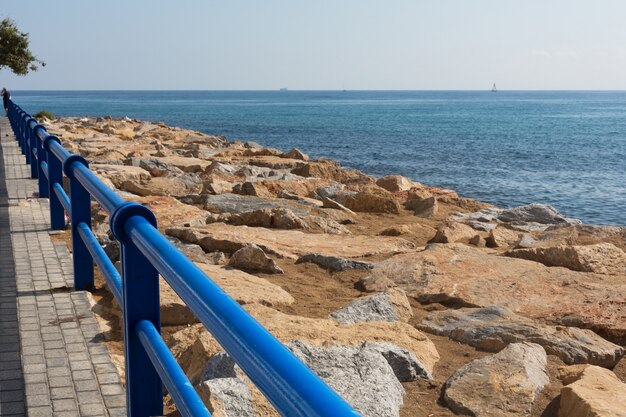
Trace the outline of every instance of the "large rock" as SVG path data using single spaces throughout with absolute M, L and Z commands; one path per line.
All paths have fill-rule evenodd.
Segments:
M 456 341 L 468 344 L 482 350 L 493 352 L 499 351 L 510 344 L 525 341 L 536 343 L 542 346 L 548 354 L 556 355 L 568 364 L 587 363 L 612 368 L 625 353 L 622 347 L 605 340 L 590 330 L 558 326 L 548 326 L 512 313 L 501 307 L 493 306 L 480 309 L 463 309 L 432 312 L 421 322 L 419 329 L 432 333 L 449 337 Z
M 148 196 L 152 195 L 161 196 L 183 196 L 200 193 L 203 187 L 201 180 L 198 177 L 187 174 L 170 177 L 152 177 L 148 180 L 142 180 L 138 181 L 130 180 L 124 181 L 119 188 L 125 191 L 142 196 Z
M 309 156 L 305 154 L 297 148 L 292 148 L 290 151 L 282 154 L 280 156 L 284 158 L 295 159 L 304 161 L 308 161 L 309 160 Z
M 397 175 L 390 175 L 378 179 L 375 184 L 391 192 L 406 191 L 412 188 L 414 185 L 413 181 L 405 177 Z
M 413 297 L 424 303 L 438 302 L 477 307 L 499 305 L 523 316 L 545 320 L 564 325 L 587 328 L 616 343 L 626 340 L 626 313 L 623 295 L 626 291 L 626 284 L 622 277 L 572 271 L 564 268 L 547 267 L 539 263 L 489 254 L 479 249 L 457 243 L 448 245 L 430 244 L 425 250 L 397 255 L 376 264 L 375 268 L 357 283 L 359 288 L 368 291 L 384 291 L 392 286 L 404 289 L 409 297 Z
M 199 396 L 211 411 L 213 416 L 234 417 L 257 417 L 253 404 L 252 397 L 246 381 L 241 374 L 241 371 L 232 358 L 224 352 L 220 352 L 212 357 L 207 363 L 202 376 L 202 381 L 198 389 Z
M 266 198 L 251 196 L 246 196 L 229 193 L 225 194 L 206 196 L 205 209 L 212 212 L 237 214 L 265 209 L 288 208 L 298 216 L 305 216 L 309 213 L 313 206 L 311 204 L 298 200 L 288 200 L 277 198 Z
M 567 385 L 561 389 L 559 412 L 558 417 L 626 417 L 626 384 L 619 380 L 613 372 L 596 366 L 588 366 L 580 371 L 572 380 L 563 382 Z
M 467 414 L 477 417 L 515 417 L 530 416 L 533 403 L 537 395 L 550 380 L 545 368 L 547 361 L 545 352 L 541 346 L 533 343 L 516 343 L 510 345 L 499 353 L 483 358 L 472 361 L 458 370 L 446 383 L 443 397 L 448 406 L 457 414 Z
M 305 263 L 314 263 L 319 266 L 332 272 L 336 272 L 350 270 L 368 270 L 373 268 L 374 264 L 368 262 L 358 261 L 350 259 L 342 258 L 335 256 L 327 256 L 311 253 L 312 254 L 307 254 L 297 259 L 296 264 Z
M 332 319 L 318 319 L 286 314 L 260 304 L 245 304 L 244 308 L 271 333 L 283 343 L 295 340 L 318 346 L 359 346 L 365 343 L 388 343 L 414 354 L 416 363 L 420 364 L 420 375 L 431 375 L 435 364 L 439 359 L 439 355 L 433 343 L 422 333 L 409 324 L 401 322 L 362 322 L 350 324 L 342 324 Z M 174 346 L 172 351 L 192 380 L 197 381 L 208 358 L 222 350 L 219 345 L 201 324 L 195 324 L 176 333 L 169 345 Z M 403 368 L 397 367 L 399 372 Z
M 159 159 L 162 163 L 178 168 L 184 172 L 192 173 L 198 173 L 204 171 L 212 162 L 192 157 L 171 156 L 169 157 L 163 157 Z
M 150 173 L 141 167 L 136 166 L 120 165 L 98 164 L 91 164 L 89 168 L 97 174 L 101 178 L 105 178 L 111 181 L 115 188 L 121 189 L 123 183 L 127 181 L 141 182 L 142 181 L 150 181 Z
M 267 209 L 268 208 L 247 212 L 232 215 L 229 219 L 228 223 L 235 225 L 245 225 L 253 227 L 261 227 L 283 229 L 304 229 L 308 228 L 307 223 L 299 217 L 294 214 L 291 210 L 284 208 L 277 208 Z
M 387 361 L 393 370 L 396 376 L 400 382 L 408 382 L 413 381 L 419 378 L 432 379 L 432 375 L 413 353 L 406 349 L 387 342 L 369 342 L 364 344 L 364 347 L 372 349 L 380 353 Z
M 450 221 L 443 224 L 438 228 L 436 233 L 432 240 L 433 243 L 452 243 L 460 241 L 468 241 L 475 236 L 476 233 L 473 228 L 465 224 L 456 222 L 450 222 Z
M 316 373 L 322 377 L 326 383 L 340 395 L 362 415 L 366 417 L 398 417 L 403 402 L 404 390 L 387 361 L 381 354 L 364 346 L 341 346 L 319 347 L 296 341 L 287 344 L 294 354 Z
M 376 321 L 382 321 L 391 322 L 398 321 L 407 322 L 413 315 L 411 307 L 404 291 L 396 289 L 387 292 L 363 297 L 356 299 L 338 310 L 331 313 L 330 316 L 341 323 L 350 323 Z
M 256 245 L 252 244 L 246 244 L 231 256 L 228 264 L 233 267 L 244 270 L 272 274 L 281 274 L 285 272 L 276 264 L 274 260 L 268 257 L 263 250 Z
M 544 247 L 521 249 L 510 251 L 506 253 L 507 256 L 535 261 L 548 266 L 561 266 L 576 271 L 593 272 L 602 274 L 606 274 L 626 276 L 626 253 L 611 243 L 599 243 L 594 245 L 582 246 L 570 246 L 562 245 L 554 247 Z
M 378 237 L 374 239 L 366 235 L 351 236 L 307 233 L 295 230 L 283 230 L 241 226 L 234 226 L 221 223 L 214 223 L 203 227 L 185 228 L 167 228 L 166 233 L 171 236 L 176 237 L 186 242 L 198 244 L 207 252 L 218 251 L 233 253 L 247 243 L 254 243 L 263 249 L 266 253 L 294 259 L 310 253 L 315 253 L 326 256 L 335 256 L 347 258 L 357 258 L 369 256 L 402 252 L 415 247 L 413 243 L 401 238 L 385 237 Z
M 208 276 L 225 292 L 240 304 L 259 303 L 266 305 L 288 305 L 294 302 L 293 297 L 280 287 L 262 278 L 257 277 L 238 270 L 217 265 L 198 263 L 197 266 Z M 160 290 L 161 296 L 161 321 L 163 325 L 180 325 L 197 322 L 196 318 L 186 305 L 169 285 L 161 278 Z
M 358 212 L 389 213 L 397 215 L 400 211 L 400 205 L 399 203 L 393 194 L 379 187 L 369 187 L 354 194 L 350 194 L 342 198 L 338 198 L 338 202 L 351 210 Z
M 566 225 L 571 224 L 577 224 L 582 223 L 576 219 L 567 218 L 560 214 L 554 207 L 543 204 L 530 204 L 504 210 L 498 215 L 498 220 L 509 223 L 528 223 L 551 224 L 562 224 Z
M 504 227 L 499 226 L 499 227 L 492 228 L 489 230 L 489 234 L 486 240 L 486 246 L 494 248 L 505 247 L 509 247 L 514 245 L 519 242 L 522 235 L 519 231 L 512 230 Z
M 417 216 L 424 217 L 432 217 L 438 213 L 438 201 L 435 195 L 427 198 L 421 199 L 412 199 L 407 201 L 405 205 L 406 208 L 413 211 Z

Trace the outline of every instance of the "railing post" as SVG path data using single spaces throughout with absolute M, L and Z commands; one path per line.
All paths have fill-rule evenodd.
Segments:
M 110 229 L 121 245 L 121 254 L 123 285 L 124 342 L 126 371 L 127 417 L 138 417 L 159 416 L 163 414 L 163 390 L 161 380 L 141 342 L 134 327 L 142 320 L 148 320 L 153 323 L 156 329 L 160 332 L 160 321 L 159 276 L 157 271 L 154 267 L 127 235 L 126 230 L 127 221 L 133 222 L 132 216 L 141 216 L 156 227 L 156 219 L 151 211 L 145 207 L 135 203 L 126 203 L 114 211 L 110 218 Z
M 22 110 L 20 110 L 19 118 L 20 130 L 20 146 L 22 154 L 25 155 L 26 151 L 25 139 L 26 135 L 26 128 L 25 124 L 24 117 L 26 113 Z
M 43 147 L 47 156 L 48 170 L 48 188 L 50 212 L 51 226 L 52 230 L 61 230 L 65 228 L 65 210 L 54 190 L 54 184 L 57 183 L 63 186 L 63 177 L 62 164 L 52 153 L 49 148 L 50 142 L 55 141 L 59 143 L 61 142 L 56 136 L 48 135 L 44 140 Z
M 36 133 L 36 129 L 44 129 L 42 125 L 37 125 L 33 130 L 35 134 L 36 152 L 37 156 L 32 158 L 31 161 L 37 165 L 38 189 L 40 198 L 48 198 L 48 180 L 42 169 L 41 162 L 46 160 L 45 153 L 43 149 L 42 142 Z
M 94 276 L 93 259 L 79 233 L 79 224 L 84 223 L 91 229 L 91 197 L 89 193 L 79 181 L 74 177 L 71 167 L 73 163 L 81 163 L 88 168 L 88 162 L 83 158 L 77 155 L 72 155 L 63 163 L 63 171 L 70 180 L 71 231 L 72 239 L 72 253 L 74 273 L 74 288 L 77 290 L 89 290 L 94 288 Z
M 37 138 L 35 128 L 29 130 L 29 134 L 28 139 L 30 143 L 29 148 L 27 154 L 30 154 L 31 158 L 26 162 L 30 162 L 31 178 L 38 178 L 38 170 L 36 162 L 37 161 L 33 161 L 32 150 L 36 148 L 36 144 Z
M 31 120 L 33 121 L 35 120 L 31 117 L 30 117 L 26 120 L 25 125 L 25 132 L 24 136 L 25 138 L 26 150 L 25 154 L 26 162 L 27 164 L 31 164 L 32 155 L 31 146 L 32 141 L 31 143 L 32 132 L 29 126 Z

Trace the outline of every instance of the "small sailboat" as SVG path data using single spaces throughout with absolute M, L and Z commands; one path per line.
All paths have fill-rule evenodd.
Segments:
M 491 92 L 495 93 L 498 92 L 497 88 L 495 83 L 494 83 L 492 88 L 491 91 Z

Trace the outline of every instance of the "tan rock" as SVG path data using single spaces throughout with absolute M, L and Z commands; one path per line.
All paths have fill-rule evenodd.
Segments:
M 467 414 L 477 417 L 525 417 L 530 416 L 533 403 L 537 395 L 550 380 L 545 368 L 547 361 L 545 352 L 541 346 L 533 343 L 516 343 L 510 345 L 499 353 L 472 361 L 457 371 L 446 383 L 443 397 L 449 407 L 457 414 Z
M 544 247 L 513 250 L 506 253 L 507 256 L 535 261 L 548 266 L 561 266 L 576 271 L 593 272 L 603 274 L 617 275 L 626 276 L 626 255 L 621 249 L 610 243 L 599 243 L 594 245 L 582 246 L 567 246 L 563 245 L 554 247 Z
M 617 378 L 614 373 L 606 369 L 595 366 L 589 366 L 580 371 L 579 367 L 573 372 L 569 372 L 568 382 L 577 379 L 561 389 L 561 395 L 559 411 L 559 417 L 626 417 L 626 385 Z
M 240 248 L 246 243 L 255 243 L 267 253 L 294 259 L 310 253 L 348 258 L 358 258 L 375 255 L 396 253 L 408 250 L 416 246 L 412 243 L 402 238 L 382 237 L 375 239 L 365 235 L 347 236 L 342 235 L 314 234 L 293 230 L 277 230 L 257 227 L 233 226 L 220 223 L 214 223 L 203 227 L 189 228 L 166 228 L 166 233 L 187 242 L 199 244 L 208 252 L 217 250 L 232 253 Z
M 125 165 L 92 164 L 91 164 L 90 169 L 96 173 L 100 177 L 109 179 L 114 186 L 119 189 L 125 181 L 141 182 L 142 181 L 149 181 L 151 178 L 150 174 L 142 168 L 133 166 Z
M 307 161 L 309 160 L 309 156 L 300 151 L 298 148 L 292 148 L 289 152 L 282 154 L 281 157 L 293 159 L 299 159 L 297 160 Z
M 472 238 L 473 238 L 476 233 L 474 229 L 469 226 L 462 223 L 448 221 L 440 226 L 432 240 L 433 243 L 452 243 L 460 241 L 467 241 Z
M 397 175 L 390 175 L 378 179 L 375 184 L 386 190 L 391 192 L 406 191 L 412 188 L 414 185 L 413 181 L 405 177 Z
M 408 200 L 405 206 L 408 209 L 413 211 L 417 216 L 424 217 L 432 217 L 438 213 L 438 202 L 437 197 L 434 196 L 423 199 L 412 199 Z
M 155 195 L 160 196 L 184 196 L 192 194 L 199 194 L 202 189 L 202 184 L 199 179 L 181 175 L 174 177 L 153 177 L 147 181 L 135 181 L 129 180 L 125 181 L 121 184 L 120 188 L 131 193 L 143 196 Z
M 363 212 L 384 213 L 399 214 L 400 210 L 400 205 L 394 195 L 387 191 L 379 187 L 368 187 L 353 195 L 347 196 L 342 203 L 345 207 L 357 212 Z
M 202 172 L 210 165 L 209 161 L 204 160 L 192 157 L 169 156 L 160 158 L 160 161 L 168 165 L 173 166 L 185 172 L 191 173 L 196 172 Z
M 387 288 L 396 286 L 405 290 L 407 294 L 425 303 L 444 302 L 462 302 L 467 305 L 483 307 L 498 305 L 523 316 L 545 320 L 565 325 L 591 329 L 610 340 L 622 340 L 626 335 L 626 303 L 623 296 L 626 292 L 626 283 L 622 277 L 578 272 L 562 268 L 550 268 L 539 263 L 489 254 L 479 249 L 457 243 L 447 245 L 431 244 L 423 251 L 401 254 L 378 263 L 370 273 L 358 282 L 359 287 L 368 291 L 383 291 Z
M 508 247 L 512 246 L 517 243 L 520 239 L 523 234 L 518 231 L 512 230 L 501 226 L 497 226 L 489 231 L 489 235 L 486 239 L 486 243 L 488 247 L 496 248 L 499 247 Z
M 232 255 L 229 261 L 229 266 L 248 271 L 255 271 L 263 273 L 276 274 L 276 273 L 281 274 L 285 272 L 282 269 L 276 265 L 275 261 L 266 255 L 261 248 L 253 244 L 246 244 Z
M 261 227 L 281 229 L 304 229 L 308 228 L 307 223 L 299 217 L 294 214 L 291 210 L 284 208 L 275 208 L 271 209 L 262 209 L 238 214 L 234 214 L 229 218 L 228 223 L 235 225 L 244 225 L 254 227 Z

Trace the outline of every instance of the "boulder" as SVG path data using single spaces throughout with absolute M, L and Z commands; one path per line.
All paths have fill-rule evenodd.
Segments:
M 398 289 L 394 289 L 387 292 L 363 297 L 356 299 L 338 310 L 330 313 L 330 316 L 341 323 L 350 323 L 376 321 L 382 321 L 391 322 L 398 321 L 407 322 L 413 315 L 411 307 L 404 291 Z
M 170 156 L 168 157 L 162 157 L 159 159 L 161 163 L 178 168 L 180 170 L 187 173 L 196 173 L 203 172 L 212 162 L 188 156 L 184 157 L 178 156 Z
M 331 184 L 319 187 L 311 194 L 311 197 L 316 198 L 320 200 L 329 199 L 334 199 L 334 197 L 343 191 L 344 187 L 342 184 L 337 183 L 333 182 Z
M 468 240 L 474 237 L 476 233 L 471 227 L 462 223 L 447 221 L 438 228 L 436 233 L 431 242 L 436 243 L 451 243 Z
M 284 153 L 279 156 L 284 157 L 282 158 L 296 159 L 304 161 L 308 161 L 309 160 L 309 156 L 300 151 L 298 148 L 293 148 L 288 152 Z
M 215 213 L 225 213 L 238 214 L 263 209 L 288 208 L 298 216 L 306 216 L 314 206 L 306 202 L 302 201 L 287 200 L 279 198 L 264 198 L 252 196 L 245 196 L 229 193 L 217 195 L 210 195 L 206 196 L 205 209 Z
M 438 202 L 436 196 L 432 196 L 424 199 L 412 199 L 407 201 L 405 205 L 406 208 L 413 211 L 417 216 L 424 217 L 432 217 L 438 213 Z
M 151 176 L 156 177 L 164 176 L 169 175 L 179 175 L 182 171 L 176 167 L 170 166 L 164 162 L 159 158 L 153 158 L 141 157 L 139 158 L 131 158 L 127 160 L 127 164 L 134 166 L 140 167 L 145 170 L 149 172 Z
M 499 353 L 472 361 L 458 370 L 445 384 L 443 398 L 447 405 L 457 414 L 467 414 L 478 417 L 523 417 L 530 416 L 533 403 L 537 395 L 549 381 L 546 369 L 547 358 L 545 352 L 541 346 L 533 343 L 516 343 L 510 345 Z
M 324 233 L 331 234 L 351 234 L 350 230 L 340 223 L 333 219 L 328 217 L 316 216 L 307 216 L 305 219 L 306 223 L 310 229 L 314 230 L 318 230 Z
M 315 253 L 325 256 L 335 256 L 345 258 L 356 258 L 401 252 L 416 247 L 413 243 L 401 238 L 381 237 L 374 239 L 366 235 L 335 235 L 316 233 L 306 233 L 296 230 L 287 230 L 240 226 L 234 226 L 221 223 L 214 223 L 199 227 L 186 228 L 172 227 L 165 229 L 166 234 L 180 239 L 186 242 L 201 245 L 206 252 L 221 251 L 228 253 L 233 253 L 247 243 L 254 243 L 260 247 L 269 254 L 295 259 L 310 253 Z
M 185 196 L 191 194 L 199 194 L 202 189 L 202 183 L 198 177 L 187 175 L 180 175 L 172 177 L 153 177 L 148 180 L 132 181 L 134 180 L 127 180 L 122 183 L 119 188 L 125 191 L 142 196 L 148 196 L 152 195 L 161 196 Z
M 224 266 L 207 264 L 198 264 L 197 266 L 230 296 L 241 304 L 251 304 L 258 303 L 269 306 L 288 305 L 292 304 L 294 301 L 293 297 L 279 286 L 271 283 L 267 280 L 235 269 Z
M 268 208 L 247 212 L 235 214 L 229 218 L 228 223 L 235 225 L 245 225 L 253 227 L 261 227 L 283 229 L 305 229 L 309 227 L 306 222 L 294 214 L 291 210 L 284 208 L 278 208 L 266 209 Z
M 398 417 L 403 403 L 404 390 L 387 361 L 381 354 L 364 346 L 340 346 L 320 347 L 309 345 L 299 341 L 288 342 L 287 347 L 301 360 L 316 373 L 364 417 Z
M 210 409 L 213 416 L 234 417 L 258 417 L 253 405 L 252 396 L 245 379 L 234 368 L 238 368 L 233 359 L 227 354 L 222 352 L 212 357 L 207 364 L 207 366 L 201 382 L 197 390 L 200 397 L 206 406 Z
M 365 348 L 374 350 L 380 353 L 387 361 L 397 378 L 401 382 L 408 382 L 413 381 L 419 378 L 432 379 L 432 375 L 413 353 L 403 348 L 387 342 L 368 342 L 363 345 Z
M 614 373 L 606 369 L 595 366 L 589 366 L 582 369 L 576 369 L 576 375 L 568 381 L 563 381 L 566 385 L 561 390 L 558 417 L 626 417 L 626 384 L 619 380 Z
M 512 246 L 519 241 L 521 237 L 521 233 L 504 227 L 499 226 L 499 227 L 492 228 L 489 232 L 489 235 L 486 239 L 486 245 L 493 248 L 504 247 L 508 247 Z
M 230 258 L 228 265 L 240 269 L 248 271 L 252 271 L 271 274 L 281 274 L 285 272 L 276 264 L 275 261 L 267 256 L 263 250 L 256 245 L 252 244 L 247 244 L 235 252 Z
M 296 264 L 305 263 L 314 263 L 322 268 L 335 272 L 350 270 L 365 270 L 374 268 L 374 264 L 366 262 L 347 259 L 335 256 L 328 256 L 312 253 L 300 257 L 297 259 Z
M 503 210 L 497 217 L 499 221 L 509 223 L 529 223 L 550 224 L 548 225 L 557 224 L 567 225 L 570 224 L 581 224 L 580 220 L 567 218 L 562 215 L 552 206 L 543 204 L 530 204 L 513 208 Z
M 91 164 L 90 169 L 96 173 L 99 177 L 108 179 L 118 189 L 122 188 L 122 184 L 127 181 L 141 182 L 142 181 L 150 181 L 150 176 L 149 172 L 142 168 L 137 166 L 101 164 Z
M 388 213 L 395 214 L 400 214 L 400 205 L 393 194 L 379 187 L 368 187 L 352 195 L 348 195 L 337 201 L 351 210 L 358 212 Z
M 495 352 L 499 351 L 510 344 L 525 341 L 536 343 L 542 346 L 548 354 L 556 355 L 567 364 L 587 363 L 612 368 L 626 352 L 622 347 L 605 340 L 590 330 L 569 327 L 544 325 L 515 314 L 501 307 L 492 306 L 480 309 L 463 309 L 432 312 L 422 320 L 419 328 L 424 331 L 445 336 L 462 343 L 468 344 L 484 351 Z
M 391 175 L 380 178 L 376 181 L 376 185 L 386 190 L 391 192 L 406 191 L 411 189 L 414 185 L 413 181 L 405 177 L 397 175 Z
M 547 266 L 561 266 L 576 271 L 593 272 L 601 274 L 619 275 L 626 276 L 626 253 L 611 243 L 599 243 L 594 245 L 582 246 L 570 246 L 562 245 L 554 247 L 543 247 L 520 249 L 509 251 L 505 255 L 512 257 L 530 260 L 541 263 Z
M 573 271 L 563 268 L 546 267 L 540 263 L 489 254 L 478 248 L 457 243 L 453 244 L 430 244 L 423 250 L 396 255 L 378 263 L 369 273 L 357 282 L 357 287 L 363 290 L 380 292 L 392 287 L 403 288 L 409 297 L 413 297 L 423 303 L 448 303 L 459 306 L 474 307 L 484 307 L 499 305 L 526 317 L 546 320 L 562 325 L 588 328 L 610 341 L 621 344 L 626 340 L 626 315 L 623 296 L 626 291 L 626 284 L 622 277 Z

